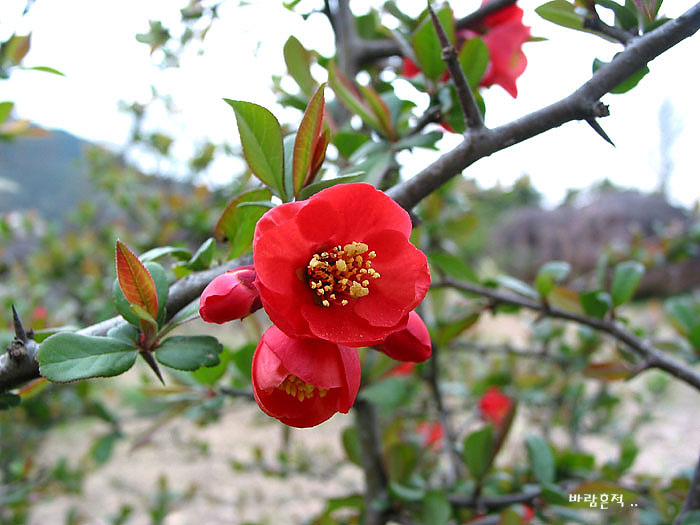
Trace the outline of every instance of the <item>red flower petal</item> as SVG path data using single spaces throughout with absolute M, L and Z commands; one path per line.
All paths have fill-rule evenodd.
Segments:
M 407 78 L 412 78 L 418 75 L 421 71 L 413 61 L 407 57 L 403 57 L 403 67 L 401 75 Z
M 490 386 L 480 400 L 479 405 L 483 418 L 495 426 L 499 426 L 512 407 L 513 402 L 509 397 L 502 393 L 500 389 L 496 386 Z
M 399 361 L 418 362 L 425 362 L 432 354 L 432 346 L 429 333 L 425 325 L 419 315 L 415 312 L 410 312 L 409 319 L 406 328 L 390 335 L 386 340 L 376 348 L 390 357 Z
M 488 87 L 494 84 L 502 86 L 512 97 L 517 98 L 516 79 L 523 73 L 527 65 L 527 59 L 522 50 L 522 45 L 530 39 L 530 28 L 524 25 L 519 21 L 503 24 L 491 29 L 483 38 L 489 50 L 490 56 L 490 62 L 486 73 L 479 84 Z

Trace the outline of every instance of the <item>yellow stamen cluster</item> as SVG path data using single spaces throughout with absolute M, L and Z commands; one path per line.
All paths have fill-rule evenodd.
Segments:
M 344 246 L 339 245 L 329 250 L 314 254 L 308 264 L 306 273 L 309 286 L 316 295 L 320 304 L 325 307 L 329 307 L 333 304 L 344 306 L 348 304 L 348 298 L 359 298 L 368 295 L 370 280 L 380 278 L 380 274 L 372 268 L 372 261 L 376 256 L 375 251 L 369 251 L 367 244 L 359 242 L 353 242 Z
M 305 382 L 299 378 L 293 375 L 289 375 L 278 387 L 279 389 L 296 398 L 301 402 L 307 399 L 313 398 L 317 390 L 319 397 L 323 398 L 327 395 L 328 391 L 327 389 L 319 388 Z

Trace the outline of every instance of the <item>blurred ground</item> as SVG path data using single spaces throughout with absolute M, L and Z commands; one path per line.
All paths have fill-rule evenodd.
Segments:
M 131 505 L 134 509 L 128 525 L 143 525 L 152 523 L 147 510 L 154 508 L 159 476 L 166 476 L 169 490 L 175 494 L 170 512 L 164 522 L 168 525 L 208 525 L 253 523 L 282 525 L 304 523 L 322 510 L 326 498 L 346 495 L 362 490 L 362 476 L 358 467 L 345 462 L 339 434 L 352 420 L 350 415 L 338 415 L 315 429 L 291 430 L 288 466 L 293 473 L 286 476 L 261 472 L 260 464 L 276 472 L 282 467 L 277 455 L 283 439 L 281 426 L 260 412 L 252 402 L 228 399 L 222 420 L 201 428 L 182 416 L 167 422 L 146 445 L 130 451 L 137 436 L 153 423 L 153 419 L 125 418 L 126 439 L 118 441 L 112 459 L 87 477 L 82 495 L 60 497 L 36 504 L 29 525 L 41 525 L 60 522 L 56 519 L 75 507 L 81 523 L 107 525 L 124 504 Z M 644 426 L 637 441 L 641 450 L 631 471 L 668 477 L 696 463 L 700 441 L 700 420 L 697 416 L 698 393 L 674 380 L 666 404 L 652 408 L 653 423 Z M 64 455 L 73 464 L 87 454 L 96 436 L 103 430 L 104 423 L 77 422 L 56 429 L 39 453 L 38 461 L 49 464 Z M 523 321 L 503 315 L 496 320 L 485 317 L 476 328 L 481 337 L 496 339 L 507 337 L 517 344 L 522 343 Z M 509 438 L 508 454 L 527 461 L 521 436 L 532 431 L 531 418 L 535 415 L 521 409 Z M 595 454 L 598 465 L 617 457 L 619 445 L 615 438 L 582 438 L 582 448 Z M 618 387 L 632 396 L 648 378 L 648 372 Z M 132 371 L 114 383 L 133 381 L 138 372 Z M 562 437 L 554 433 L 551 437 L 555 443 Z M 190 501 L 186 495 L 189 489 L 193 490 Z M 113 393 L 106 389 L 107 401 Z M 256 448 L 260 449 L 262 456 L 256 457 Z M 633 416 L 623 412 L 622 418 Z

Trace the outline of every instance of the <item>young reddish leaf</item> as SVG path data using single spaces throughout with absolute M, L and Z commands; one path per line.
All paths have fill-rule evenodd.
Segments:
M 325 159 L 327 147 L 330 141 L 331 135 L 330 128 L 326 127 L 315 143 L 311 163 L 311 168 L 303 186 L 305 187 L 313 183 L 316 175 L 319 171 Z
M 133 252 L 123 243 L 117 239 L 115 253 L 117 276 L 121 290 L 130 304 L 140 307 L 154 319 L 158 318 L 158 302 L 156 286 L 150 273 Z
M 281 128 L 278 121 L 270 111 L 263 107 L 249 102 L 224 99 L 233 109 L 236 115 L 237 124 L 244 156 L 253 173 L 266 185 L 276 191 L 283 200 L 287 201 L 283 181 L 283 170 L 284 158 Z
M 383 133 L 383 129 L 379 122 L 373 115 L 371 110 L 362 98 L 360 94 L 353 84 L 347 77 L 337 70 L 334 63 L 330 63 L 328 67 L 329 78 L 328 82 L 338 98 L 348 109 L 360 116 L 365 123 L 374 128 L 377 132 Z
M 396 140 L 393 124 L 391 118 L 391 114 L 386 104 L 375 90 L 370 86 L 359 86 L 361 92 L 372 111 L 382 128 L 384 135 L 392 141 Z
M 311 99 L 307 107 L 296 135 L 293 152 L 293 188 L 286 189 L 296 197 L 303 186 L 309 175 L 312 164 L 312 158 L 316 144 L 319 140 L 321 135 L 325 107 L 324 92 L 325 84 L 322 84 Z

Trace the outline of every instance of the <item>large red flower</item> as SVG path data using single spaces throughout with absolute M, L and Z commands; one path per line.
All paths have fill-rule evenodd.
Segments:
M 337 412 L 347 413 L 353 404 L 359 388 L 361 372 L 359 357 L 355 349 L 315 339 L 289 337 L 273 325 L 265 332 L 254 353 L 252 364 L 252 381 L 255 398 L 261 409 L 267 414 L 290 426 L 299 427 L 311 427 L 324 422 Z
M 283 204 L 267 212 L 257 224 L 253 245 L 256 282 L 265 311 L 281 330 L 294 337 L 315 337 L 335 343 L 356 347 L 377 344 L 390 334 L 406 327 L 410 312 L 422 301 L 431 282 L 425 255 L 410 243 L 411 222 L 407 213 L 389 197 L 368 184 L 356 183 L 336 186 L 324 190 L 305 201 Z

